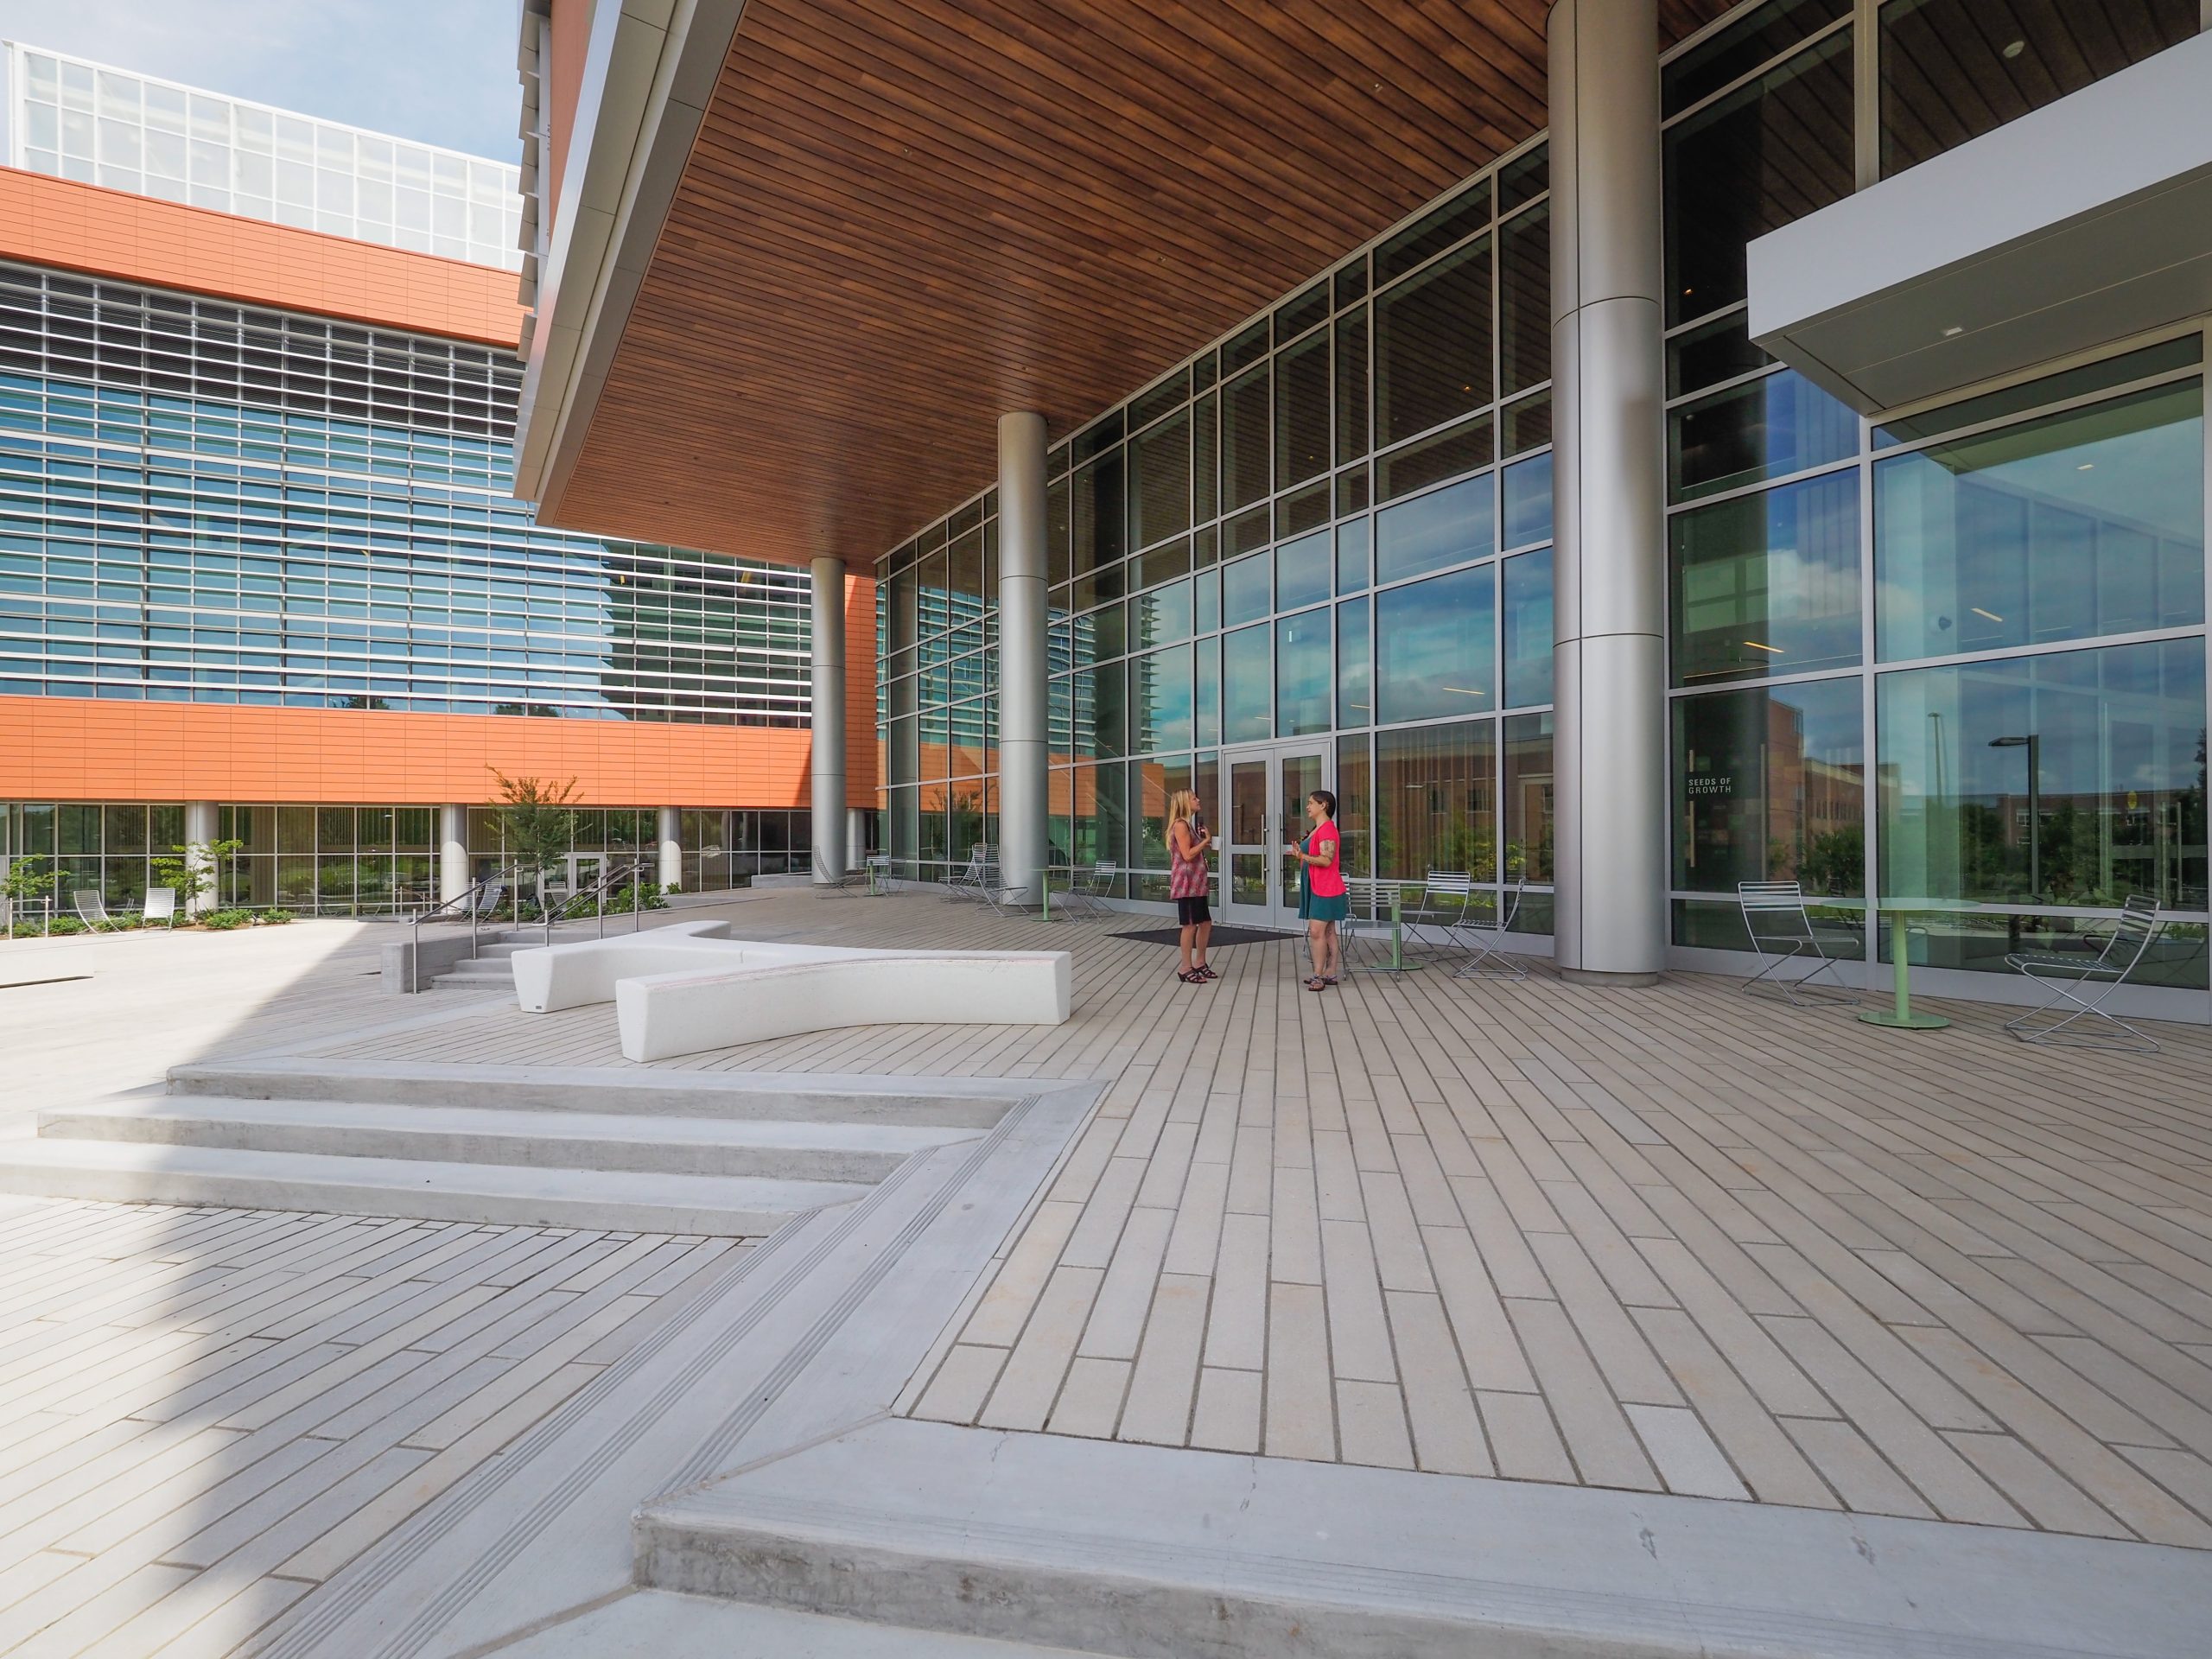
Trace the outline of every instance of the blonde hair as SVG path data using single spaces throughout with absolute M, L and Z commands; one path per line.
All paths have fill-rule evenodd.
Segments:
M 1173 791 L 1169 797 L 1166 811 L 1166 822 L 1170 830 L 1177 822 L 1187 822 L 1192 818 L 1196 798 L 1192 791 L 1186 789 Z

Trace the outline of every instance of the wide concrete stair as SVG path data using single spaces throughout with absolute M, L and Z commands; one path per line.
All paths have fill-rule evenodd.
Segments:
M 671 1078 L 629 1070 L 283 1060 L 177 1068 L 166 1095 L 127 1096 L 41 1114 L 37 1139 L 0 1147 L 0 1190 L 45 1196 L 741 1236 L 765 1236 L 797 1214 L 855 1201 L 911 1158 L 981 1134 L 1005 1109 L 1001 1102 L 937 1099 L 895 1090 L 817 1088 L 728 1075 Z

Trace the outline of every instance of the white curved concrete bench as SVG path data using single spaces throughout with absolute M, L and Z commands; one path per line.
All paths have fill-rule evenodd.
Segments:
M 898 1023 L 1062 1023 L 1070 1016 L 1071 960 L 1065 952 L 898 951 L 732 939 L 726 921 L 679 923 L 639 934 L 524 950 L 512 957 L 518 1003 L 525 1012 L 549 1012 L 613 1000 L 625 1058 L 639 1062 L 776 1037 L 855 1025 Z
M 849 1026 L 885 1024 L 1058 1024 L 1070 1017 L 1070 959 L 1067 953 L 896 952 L 854 952 L 842 959 L 779 963 L 716 972 L 683 971 L 625 979 L 615 988 L 623 1055 L 632 1061 L 647 1061 L 744 1043 Z

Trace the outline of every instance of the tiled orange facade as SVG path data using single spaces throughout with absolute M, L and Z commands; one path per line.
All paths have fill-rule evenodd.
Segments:
M 0 167 L 0 257 L 234 301 L 513 348 L 518 338 L 521 316 L 516 276 L 511 272 L 291 227 Z
M 810 733 L 804 729 L 558 720 L 411 713 L 14 696 L 0 698 L 0 799 L 411 804 L 483 803 L 494 792 L 491 769 L 556 780 L 575 778 L 581 802 L 596 807 L 699 806 L 803 807 L 810 802 Z M 874 582 L 855 578 L 848 582 L 848 805 L 875 805 Z
M 281 802 L 419 804 L 485 802 L 493 791 L 490 769 L 577 781 L 580 800 L 591 806 L 804 807 L 810 800 L 810 733 L 797 729 L 33 697 L 0 697 L 0 800 Z M 514 274 L 0 167 L 0 258 L 252 304 L 512 348 L 522 318 Z M 848 802 L 874 805 L 874 582 L 855 577 L 848 582 Z

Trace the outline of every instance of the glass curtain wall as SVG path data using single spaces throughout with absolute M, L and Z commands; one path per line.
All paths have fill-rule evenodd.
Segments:
M 1177 788 L 1196 786 L 1217 825 L 1228 810 L 1214 795 L 1224 747 L 1320 736 L 1331 741 L 1351 868 L 1418 882 L 1430 868 L 1464 869 L 1481 881 L 1550 881 L 1552 594 L 1548 194 L 1541 143 L 1486 171 L 1053 448 L 1048 456 L 1052 858 L 1063 867 L 1116 863 L 1122 897 L 1166 899 L 1165 801 Z M 879 564 L 879 738 L 887 848 L 905 872 L 934 880 L 995 834 L 991 690 L 995 681 L 995 503 L 987 493 Z M 1548 927 L 1548 894 L 1524 908 L 1528 925 Z
M 807 574 L 696 551 L 547 531 L 511 493 L 512 428 L 522 367 L 512 353 L 0 264 L 0 694 L 725 725 L 804 726 L 810 701 Z
M 2098 935 L 2129 893 L 2148 893 L 2177 913 L 2145 977 L 2190 988 L 2205 986 L 2203 340 L 2197 329 L 1902 419 L 1870 424 L 1760 352 L 1745 331 L 1744 246 L 1749 239 L 2000 124 L 2196 32 L 2198 8 L 2153 0 L 2057 10 L 2000 0 L 1770 0 L 1705 34 L 1664 66 L 1674 938 L 1677 944 L 1747 949 L 1732 895 L 1740 880 L 1796 878 L 1834 918 L 1861 921 L 1883 898 L 1967 900 L 1993 910 L 1914 926 L 1915 957 L 1940 966 L 2003 971 L 2005 952 Z M 1887 929 L 1868 929 L 1860 947 L 1887 950 Z M 1854 82 L 1871 60 L 1877 85 Z
M 1738 880 L 1794 875 L 1837 917 L 1865 919 L 1871 898 L 1949 883 L 2007 912 L 1915 938 L 1931 962 L 1993 967 L 1983 935 L 2041 941 L 2103 924 L 2126 889 L 2146 885 L 2182 913 L 2157 973 L 2204 984 L 2202 340 L 2194 331 L 1878 430 L 1754 346 L 1745 323 L 1747 241 L 2184 38 L 2199 26 L 2196 0 L 2097 0 L 2065 12 L 2005 0 L 1766 0 L 1701 31 L 1662 65 L 1674 936 L 1677 944 L 1746 950 L 1732 897 Z M 1481 174 L 1050 452 L 1054 858 L 1125 864 L 1129 897 L 1164 894 L 1155 804 L 1187 775 L 1220 821 L 1219 754 L 1233 746 L 1330 734 L 1351 868 L 1417 882 L 1428 867 L 1538 884 L 1522 925 L 1548 931 L 1552 861 L 1552 538 L 1547 179 L 1541 142 Z M 950 765 L 931 749 L 969 691 L 943 672 L 956 514 L 881 562 L 879 719 L 890 849 L 913 874 L 938 875 L 958 843 Z M 970 781 L 988 836 L 988 761 Z
M 437 901 L 437 808 L 426 806 L 264 804 L 219 806 L 217 838 L 240 842 L 240 849 L 219 871 L 219 900 L 224 905 L 343 916 L 403 913 Z M 177 803 L 145 804 L 0 802 L 0 864 L 16 856 L 40 856 L 60 879 L 55 890 L 57 913 L 68 915 L 73 890 L 99 891 L 111 910 L 137 910 L 154 880 L 150 863 L 184 843 L 184 806 Z M 809 870 L 811 817 L 806 809 L 683 809 L 680 819 L 686 892 L 711 892 L 744 887 L 753 875 Z M 583 809 L 569 851 L 582 861 L 606 855 L 650 855 L 657 846 L 656 810 Z M 471 808 L 468 835 L 474 874 L 480 878 L 501 868 L 505 852 L 495 810 Z

